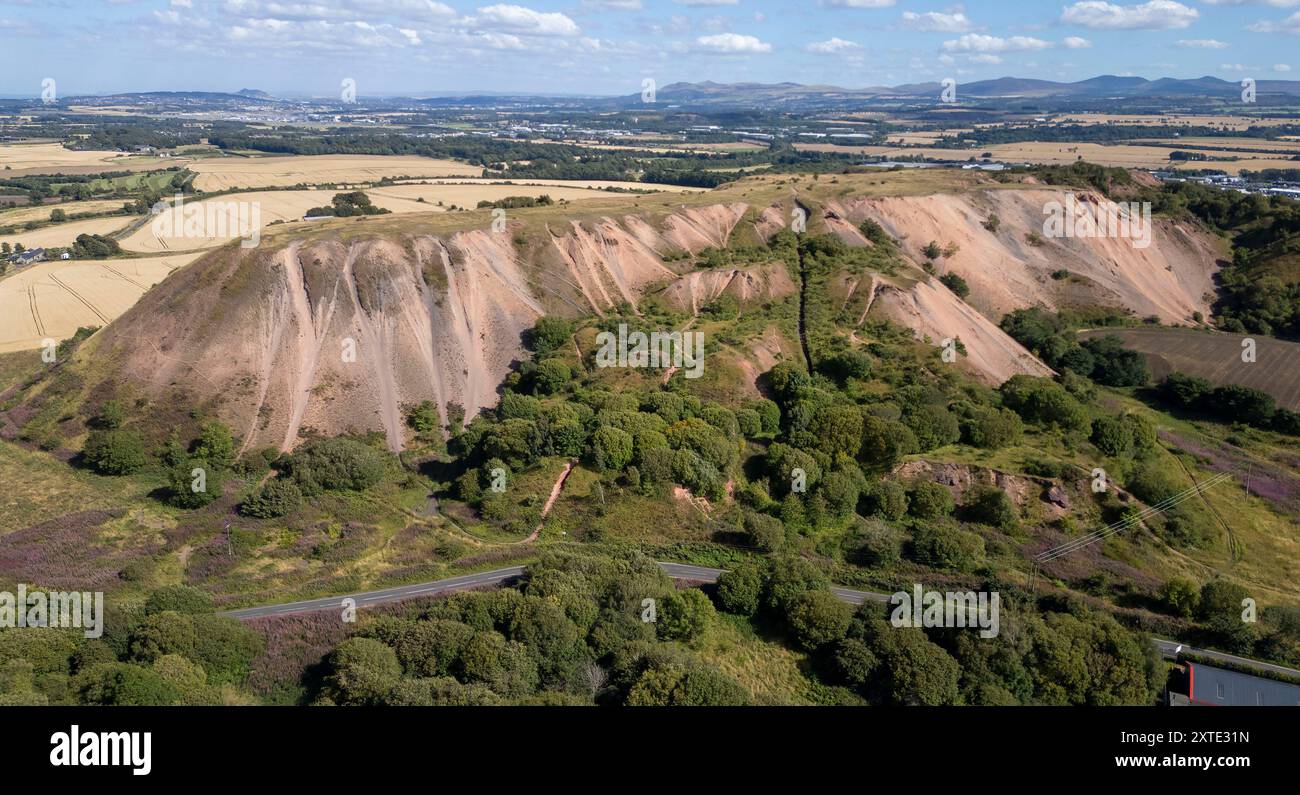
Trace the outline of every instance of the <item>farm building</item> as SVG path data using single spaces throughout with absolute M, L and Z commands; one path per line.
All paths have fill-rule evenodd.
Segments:
M 1182 672 L 1175 672 L 1175 678 L 1169 689 L 1169 701 L 1170 705 L 1213 706 L 1300 706 L 1300 685 L 1206 665 L 1188 662 L 1181 666 Z

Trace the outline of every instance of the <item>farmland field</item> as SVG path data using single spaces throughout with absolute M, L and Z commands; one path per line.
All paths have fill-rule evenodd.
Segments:
M 76 151 L 64 148 L 59 142 L 37 142 L 35 143 L 16 143 L 0 145 L 0 169 L 7 167 L 15 171 L 29 169 L 58 169 L 64 166 L 87 166 L 104 164 L 103 170 L 114 170 L 116 160 L 127 159 L 128 155 L 121 152 L 109 151 Z
M 27 248 L 52 247 L 63 247 L 70 246 L 80 234 L 110 235 L 123 229 L 133 222 L 134 218 L 121 216 L 109 217 L 59 223 L 33 230 L 20 230 L 0 237 L 0 242 L 19 243 Z
M 1279 404 L 1293 410 L 1300 410 L 1300 343 L 1287 342 L 1260 335 L 1244 335 L 1169 328 L 1128 328 L 1124 329 L 1100 329 L 1081 333 L 1085 338 L 1114 334 L 1124 340 L 1126 346 L 1145 354 L 1155 379 L 1159 380 L 1172 371 L 1203 377 L 1216 384 L 1234 383 L 1262 390 L 1273 396 Z M 1249 336 L 1257 342 L 1256 362 L 1242 362 L 1242 341 Z
M 1296 167 L 1296 163 L 1285 156 L 1244 149 L 1207 152 L 1211 157 L 1236 157 L 1238 160 L 1184 161 L 1170 161 L 1169 156 L 1178 146 L 1108 145 L 1088 143 L 1046 142 L 1024 142 L 957 149 L 866 145 L 862 146 L 846 146 L 826 143 L 796 144 L 794 148 L 804 151 L 851 153 L 885 157 L 918 156 L 932 159 L 965 160 L 989 153 L 994 160 L 1049 165 L 1066 165 L 1081 160 L 1100 165 L 1130 168 L 1163 169 L 1217 169 L 1233 175 L 1243 170 L 1283 169 Z
M 196 172 L 195 187 L 203 191 L 217 191 L 241 188 L 260 188 L 290 186 L 301 184 L 325 184 L 375 182 L 384 177 L 412 176 L 419 177 L 478 176 L 482 169 L 464 163 L 413 156 L 347 155 L 324 155 L 318 156 L 263 157 L 257 158 L 210 158 L 192 164 L 191 169 Z
M 39 348 L 46 337 L 58 340 L 70 337 L 80 326 L 101 326 L 125 312 L 151 287 L 176 269 L 182 267 L 197 258 L 196 254 L 163 257 L 93 261 L 55 261 L 36 264 L 0 279 L 0 353 Z
M 120 199 L 104 199 L 35 206 L 25 206 L 10 210 L 0 211 L 0 227 L 23 224 L 33 221 L 47 221 L 53 210 L 60 209 L 70 216 L 78 214 L 104 213 L 120 210 L 125 202 Z

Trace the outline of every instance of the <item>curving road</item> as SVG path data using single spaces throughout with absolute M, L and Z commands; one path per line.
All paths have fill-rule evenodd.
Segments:
M 358 593 L 347 596 L 337 596 L 221 612 L 219 615 L 243 620 L 310 612 L 342 609 L 342 599 L 353 598 L 357 607 L 364 607 L 416 597 L 428 596 L 465 589 L 503 584 L 522 576 L 525 566 L 514 566 L 485 572 L 464 575 L 436 581 Z M 1180 653 L 1191 654 L 1264 672 L 1300 677 L 1300 670 L 1215 651 L 1196 648 L 1170 640 L 1153 638 L 1152 642 L 1164 658 L 1176 659 Z M 714 583 L 725 570 L 686 564 L 658 562 L 668 577 L 689 582 Z M 860 605 L 870 601 L 888 605 L 891 595 L 832 586 L 830 592 L 846 603 Z

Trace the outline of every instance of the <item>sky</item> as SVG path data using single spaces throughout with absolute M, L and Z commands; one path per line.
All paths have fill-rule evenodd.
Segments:
M 413 0 L 0 0 L 0 96 L 39 96 L 45 79 L 54 79 L 59 96 L 137 91 L 259 89 L 282 95 L 337 96 L 344 79 L 354 80 L 358 97 L 480 91 L 550 94 L 639 94 L 648 78 L 661 87 L 677 81 L 778 82 L 864 87 L 954 79 L 961 82 L 1008 76 L 1070 81 L 1103 74 L 1240 79 L 1300 79 L 1300 0 L 987 0 L 957 4 L 917 0 Z

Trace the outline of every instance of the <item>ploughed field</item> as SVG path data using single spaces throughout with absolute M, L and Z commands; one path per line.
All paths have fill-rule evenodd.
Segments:
M 1123 339 L 1127 347 L 1144 353 L 1156 381 L 1173 371 L 1205 378 L 1216 384 L 1234 383 L 1262 390 L 1273 396 L 1281 406 L 1300 411 L 1300 343 L 1288 342 L 1261 335 L 1234 334 L 1175 328 L 1125 328 L 1121 329 L 1098 329 L 1080 333 L 1084 338 L 1113 334 Z M 1242 341 L 1249 338 L 1256 342 L 1256 361 L 1242 362 Z

